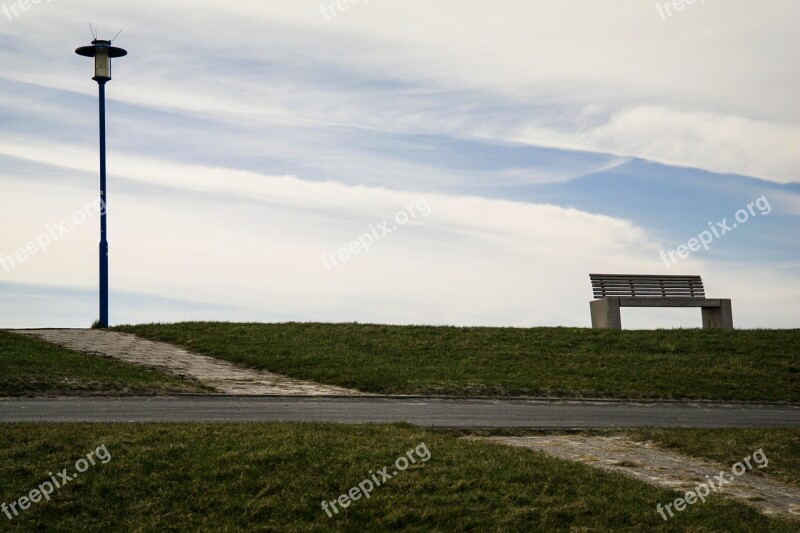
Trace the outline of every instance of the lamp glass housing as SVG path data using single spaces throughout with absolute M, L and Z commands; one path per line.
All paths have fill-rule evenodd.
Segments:
M 95 79 L 100 79 L 111 80 L 111 71 L 110 58 L 107 47 L 97 47 L 95 58 Z

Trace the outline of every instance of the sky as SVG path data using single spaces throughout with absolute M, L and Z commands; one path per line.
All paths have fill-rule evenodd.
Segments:
M 101 39 L 112 39 L 130 55 L 112 61 L 113 80 L 107 85 L 108 206 L 111 324 L 196 320 L 357 322 L 473 326 L 589 326 L 590 273 L 702 274 L 709 297 L 731 298 L 737 328 L 800 328 L 800 42 L 800 4 L 794 1 L 698 0 L 692 3 L 609 0 L 475 0 L 191 1 L 0 0 L 0 327 L 88 327 L 97 317 L 99 214 L 97 92 L 92 61 L 73 52 L 91 41 L 90 22 Z M 625 328 L 700 327 L 699 309 L 623 309 Z

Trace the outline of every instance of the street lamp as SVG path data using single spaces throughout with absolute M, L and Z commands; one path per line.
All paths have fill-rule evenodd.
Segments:
M 105 120 L 105 84 L 111 80 L 111 58 L 121 57 L 127 55 L 127 50 L 112 46 L 111 41 L 94 39 L 91 46 L 78 47 L 75 52 L 79 55 L 87 57 L 93 57 L 95 61 L 95 67 L 93 79 L 99 84 L 99 127 L 100 149 L 100 185 L 101 211 L 101 238 L 99 248 L 100 282 L 100 310 L 99 327 L 108 327 L 109 323 L 108 314 L 108 249 L 106 216 L 107 208 L 106 173 Z

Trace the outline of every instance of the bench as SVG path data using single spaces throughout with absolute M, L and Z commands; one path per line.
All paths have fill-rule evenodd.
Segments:
M 595 300 L 590 302 L 592 328 L 622 330 L 620 308 L 625 307 L 700 307 L 702 311 L 703 328 L 733 329 L 731 299 L 706 299 L 702 280 L 700 276 L 591 274 L 590 275 Z

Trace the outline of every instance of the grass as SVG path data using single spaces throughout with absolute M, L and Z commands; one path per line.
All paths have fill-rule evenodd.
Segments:
M 771 478 L 800 487 L 800 429 L 717 429 L 713 430 L 693 429 L 661 429 L 648 428 L 626 430 L 626 435 L 638 441 L 651 441 L 659 447 L 695 457 L 714 461 L 730 467 L 761 448 L 768 459 L 767 472 Z M 756 468 L 750 472 L 756 475 L 762 475 L 762 471 Z
M 62 395 L 119 394 L 123 393 L 147 395 L 180 392 L 201 392 L 209 389 L 193 382 L 184 381 L 133 365 L 73 351 L 36 339 L 13 333 L 0 331 L 0 396 Z
M 170 531 L 382 531 L 398 529 L 413 531 L 798 531 L 798 524 L 765 517 L 745 505 L 718 498 L 693 506 L 666 523 L 656 514 L 656 504 L 672 501 L 676 493 L 583 465 L 551 458 L 529 450 L 462 440 L 454 436 L 403 425 L 383 426 L 307 425 L 303 424 L 179 425 L 12 424 L 0 429 L 0 502 L 15 501 L 63 468 L 72 474 L 76 460 L 104 444 L 112 459 L 105 464 L 99 463 L 54 493 L 50 502 L 40 501 L 11 521 L 0 514 L 3 529 L 17 531 L 81 530 Z M 430 452 L 430 461 L 418 463 L 372 491 L 371 497 L 352 502 L 346 510 L 329 518 L 320 507 L 323 500 L 331 501 L 423 441 Z
M 533 396 L 696 399 L 800 402 L 800 330 L 690 330 L 614 331 L 562 328 L 474 328 L 296 323 L 279 324 L 191 323 L 120 326 L 116 330 L 130 332 L 149 339 L 181 345 L 202 354 L 299 378 L 384 394 L 436 394 L 474 396 Z

